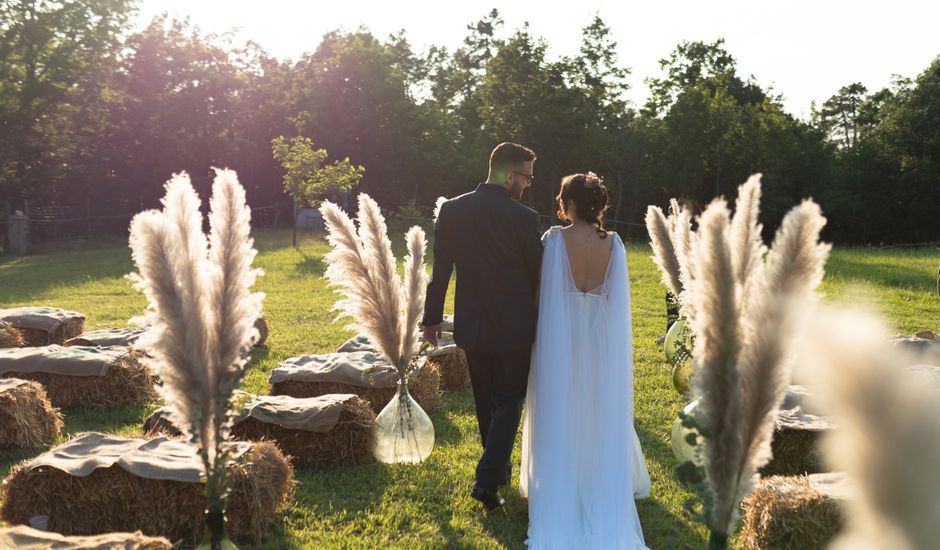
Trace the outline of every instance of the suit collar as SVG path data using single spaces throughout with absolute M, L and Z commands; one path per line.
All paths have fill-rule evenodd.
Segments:
M 500 193 L 509 199 L 510 196 L 509 191 L 506 187 L 496 184 L 480 183 L 476 189 L 476 191 L 482 192 L 493 193 Z

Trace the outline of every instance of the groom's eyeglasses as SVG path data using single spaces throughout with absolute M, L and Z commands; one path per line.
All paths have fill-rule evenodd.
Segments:
M 534 181 L 534 174 L 525 174 L 518 171 L 513 170 L 509 170 L 509 171 L 521 176 L 525 178 L 527 183 L 527 185 L 531 185 Z

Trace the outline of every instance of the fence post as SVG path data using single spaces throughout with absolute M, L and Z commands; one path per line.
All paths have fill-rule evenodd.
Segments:
M 25 255 L 28 250 L 28 217 L 18 212 L 16 212 L 8 217 L 7 225 L 8 225 L 7 231 L 10 253 L 13 255 Z
M 297 221 L 298 207 L 295 201 L 293 207 L 293 230 L 292 245 L 295 249 L 297 246 Z
M 85 203 L 86 227 L 86 240 L 91 240 L 91 233 L 92 235 L 91 227 L 92 225 L 90 200 L 86 198 Z

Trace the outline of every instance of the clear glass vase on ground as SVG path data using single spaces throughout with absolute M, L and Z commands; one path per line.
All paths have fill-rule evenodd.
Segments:
M 403 378 L 398 385 L 398 390 L 392 399 L 379 414 L 375 422 L 375 437 L 374 456 L 380 462 L 389 464 L 402 463 L 418 463 L 428 458 L 434 448 L 434 428 L 431 419 L 411 396 L 406 382 Z

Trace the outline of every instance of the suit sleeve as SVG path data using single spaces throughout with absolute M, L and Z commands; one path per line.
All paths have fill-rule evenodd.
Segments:
M 441 324 L 443 320 L 443 312 L 446 295 L 454 265 L 452 244 L 450 238 L 449 223 L 451 222 L 446 203 L 443 203 L 434 230 L 434 236 L 433 251 L 434 257 L 431 280 L 427 287 L 425 303 L 424 317 L 422 322 L 422 326 L 431 326 Z
M 537 212 L 533 212 L 528 226 L 523 233 L 523 252 L 525 265 L 529 280 L 533 290 L 538 289 L 543 248 L 542 243 L 542 233 L 540 225 L 539 216 Z

